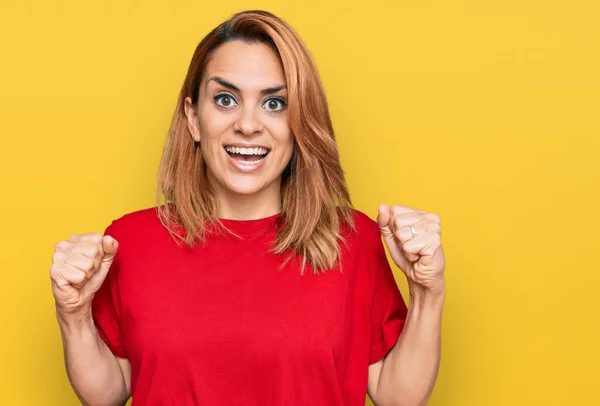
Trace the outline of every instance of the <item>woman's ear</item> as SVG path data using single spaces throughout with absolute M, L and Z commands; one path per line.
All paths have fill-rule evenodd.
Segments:
M 199 127 L 198 114 L 195 106 L 193 105 L 190 97 L 186 97 L 184 103 L 184 108 L 187 120 L 188 129 L 194 141 L 200 142 L 200 132 Z

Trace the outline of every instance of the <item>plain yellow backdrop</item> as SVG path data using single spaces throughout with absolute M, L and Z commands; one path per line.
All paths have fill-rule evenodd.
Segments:
M 447 295 L 443 324 L 443 360 L 431 405 L 600 405 L 599 249 L 600 165 L 600 16 L 598 3 L 579 1 L 339 1 L 177 1 L 1 1 L 0 6 L 0 128 L 1 224 L 0 405 L 77 405 L 66 376 L 48 274 L 54 244 L 76 232 L 103 231 L 111 220 L 154 203 L 156 174 L 163 142 L 193 50 L 204 34 L 236 11 L 260 7 L 282 16 L 299 32 L 314 56 L 325 84 L 343 164 L 355 206 L 375 218 L 379 203 L 395 203 L 437 213 L 442 219 L 442 234 L 447 260 Z M 406 295 L 405 277 L 396 269 L 397 283 Z

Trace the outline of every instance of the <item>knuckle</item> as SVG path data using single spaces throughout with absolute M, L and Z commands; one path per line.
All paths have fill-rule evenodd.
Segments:
M 56 251 L 60 251 L 64 250 L 68 247 L 69 243 L 67 241 L 61 240 L 55 244 L 54 249 Z
M 55 277 L 59 275 L 60 274 L 62 269 L 61 268 L 58 264 L 54 263 L 50 266 L 50 273 L 51 277 Z
M 100 250 L 98 246 L 96 245 L 92 245 L 88 247 L 86 251 L 88 255 L 94 257 L 94 256 L 98 256 L 100 254 Z
M 94 261 L 89 258 L 85 258 L 84 260 L 83 258 L 83 263 L 82 265 L 85 271 L 91 271 L 94 267 Z
M 81 235 L 79 234 L 73 234 L 67 240 L 67 241 L 72 242 L 80 241 L 79 240 L 81 237 Z
M 62 251 L 55 251 L 52 256 L 52 259 L 54 263 L 63 262 L 66 256 Z
M 437 214 L 433 213 L 429 213 L 428 216 L 431 221 L 438 224 L 441 223 L 440 217 Z
M 102 242 L 102 235 L 99 233 L 93 232 L 95 233 L 88 233 L 88 241 L 89 241 L 94 244 L 98 244 Z
M 81 271 L 78 271 L 74 273 L 72 278 L 72 282 L 76 283 L 80 283 L 86 280 L 87 276 L 85 273 Z

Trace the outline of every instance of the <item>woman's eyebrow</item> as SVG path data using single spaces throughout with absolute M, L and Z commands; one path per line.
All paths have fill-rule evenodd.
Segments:
M 241 92 L 241 91 L 238 87 L 227 81 L 217 76 L 213 76 L 206 82 L 214 81 L 225 87 L 237 92 Z
M 262 90 L 260 91 L 261 95 L 266 95 L 276 93 L 280 91 L 281 90 L 286 89 L 286 86 L 284 85 L 280 85 L 278 86 L 270 87 Z
M 218 76 L 215 76 L 210 78 L 207 82 L 214 81 L 227 88 L 237 92 L 241 93 L 241 91 L 238 87 L 231 83 Z M 266 95 L 276 93 L 284 89 L 286 89 L 286 85 L 277 85 L 260 90 L 261 95 Z

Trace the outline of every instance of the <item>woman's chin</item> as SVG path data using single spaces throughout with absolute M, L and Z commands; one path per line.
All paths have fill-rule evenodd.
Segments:
M 228 184 L 227 188 L 230 193 L 237 195 L 242 195 L 246 196 L 258 194 L 266 189 L 265 185 L 254 182 L 237 182 L 234 184 Z

